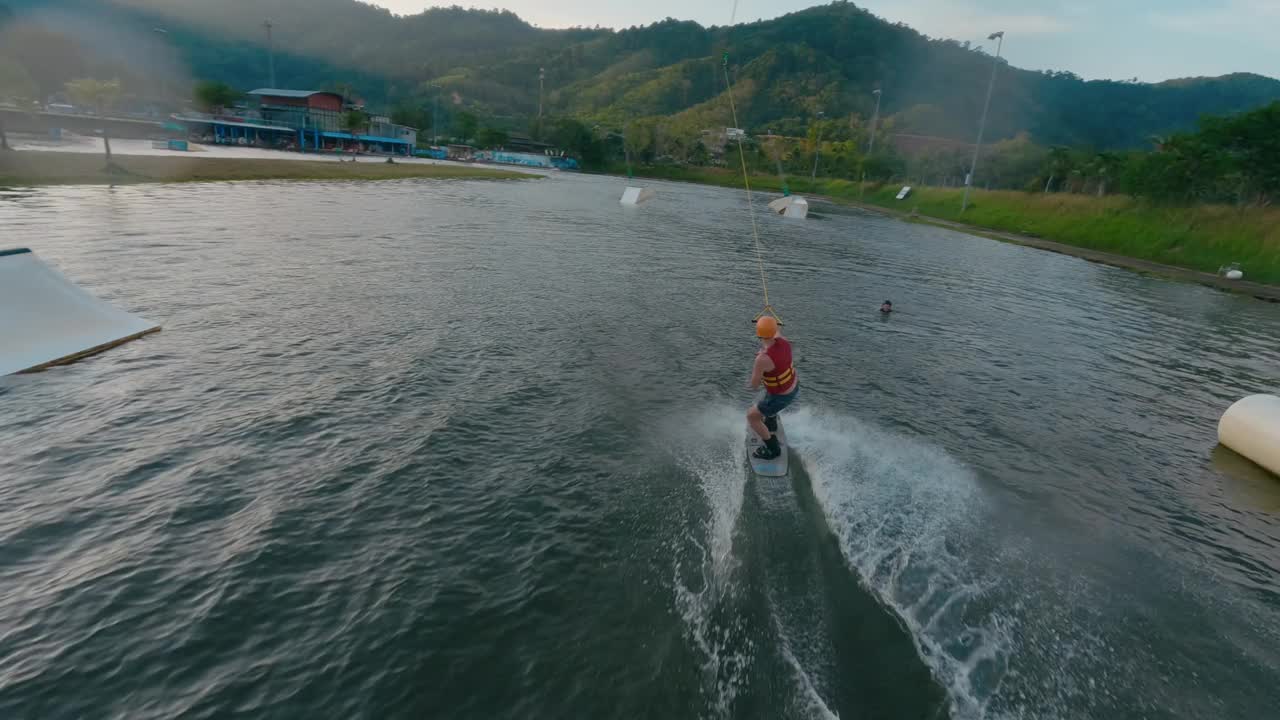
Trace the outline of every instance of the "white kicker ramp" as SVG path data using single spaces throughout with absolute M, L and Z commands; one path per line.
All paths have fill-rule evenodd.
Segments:
M 0 375 L 40 369 L 53 365 L 64 364 L 102 351 L 160 329 L 157 325 L 107 304 L 79 287 L 37 257 L 28 249 L 0 250 Z
M 651 199 L 655 195 L 655 191 L 647 188 L 643 188 L 628 186 L 621 197 L 620 203 L 624 205 L 639 205 Z
M 769 208 L 774 212 L 782 215 L 787 218 L 802 219 L 807 218 L 808 208 L 808 204 L 805 198 L 798 196 L 787 196 L 777 199 L 769 203 Z
M 1221 417 L 1218 430 L 1220 443 L 1280 477 L 1280 397 L 1261 394 L 1246 397 L 1233 404 Z

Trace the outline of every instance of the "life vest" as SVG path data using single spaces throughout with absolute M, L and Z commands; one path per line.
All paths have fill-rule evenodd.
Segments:
M 795 372 L 792 362 L 792 351 L 790 343 L 783 339 L 777 339 L 767 348 L 766 353 L 775 366 L 773 371 L 763 373 L 762 378 L 766 390 L 769 394 L 778 395 L 789 394 L 794 388 L 797 381 Z

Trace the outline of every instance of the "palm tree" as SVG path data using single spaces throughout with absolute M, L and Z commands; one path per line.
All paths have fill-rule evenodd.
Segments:
M 232 106 L 241 94 L 226 83 L 210 81 L 196 83 L 193 93 L 193 97 L 198 108 L 203 111 L 213 113 L 219 113 Z
M 24 67 L 0 56 L 0 100 L 12 100 L 24 103 L 37 95 L 36 84 Z M 4 118 L 0 114 L 0 150 L 12 150 L 8 143 L 4 123 Z M 0 10 L 0 19 L 3 19 L 3 12 Z
M 354 138 L 363 133 L 369 124 L 369 115 L 360 109 L 352 108 L 345 112 L 341 118 L 341 123 L 343 130 L 350 134 Z M 358 147 L 358 141 L 352 147 Z
M 1093 171 L 1098 179 L 1097 196 L 1102 198 L 1106 193 L 1109 181 L 1118 175 L 1124 161 L 1118 154 L 1111 152 L 1100 152 L 1093 162 Z
M 98 117 L 105 119 L 106 112 L 114 106 L 121 93 L 121 84 L 117 78 L 110 81 L 102 81 L 91 78 L 82 78 L 67 82 L 65 86 L 68 94 L 76 104 L 93 107 Z M 108 128 L 105 122 L 102 131 L 108 169 L 114 169 Z
M 1049 172 L 1049 176 L 1045 186 L 1045 193 L 1051 192 L 1053 180 L 1060 174 L 1065 175 L 1070 173 L 1071 169 L 1071 156 L 1068 148 L 1060 146 L 1055 146 L 1050 151 L 1048 158 Z

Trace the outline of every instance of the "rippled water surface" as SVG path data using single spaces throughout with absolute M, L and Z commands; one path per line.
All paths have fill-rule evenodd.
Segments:
M 1243 394 L 1280 391 L 1280 307 L 965 235 L 819 205 L 808 222 L 760 217 L 773 298 L 796 345 L 804 395 L 786 422 L 795 454 L 789 479 L 753 480 L 742 461 L 744 390 L 760 296 L 744 196 L 727 190 L 655 183 L 659 196 L 640 208 L 621 208 L 618 179 L 561 175 L 531 182 L 267 183 L 16 191 L 0 198 L 0 246 L 27 246 L 98 296 L 164 325 L 163 332 L 73 366 L 0 380 L 0 718 L 336 717 L 351 718 L 1274 718 L 1280 693 L 1280 482 L 1215 444 L 1216 418 Z M 899 310 L 885 320 L 875 310 L 888 297 Z

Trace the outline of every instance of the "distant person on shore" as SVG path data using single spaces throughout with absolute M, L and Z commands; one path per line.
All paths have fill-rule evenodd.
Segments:
M 748 410 L 747 417 L 750 428 L 766 443 L 752 454 L 757 458 L 767 460 L 775 459 L 783 453 L 776 435 L 778 413 L 790 405 L 798 393 L 798 382 L 793 365 L 791 344 L 779 332 L 777 318 L 762 315 L 756 322 L 756 333 L 763 346 L 756 356 L 750 381 L 751 390 L 757 390 L 763 385 L 766 391 L 766 396 Z
M 893 306 L 891 300 L 885 300 L 880 307 L 880 312 L 887 315 L 893 311 Z

